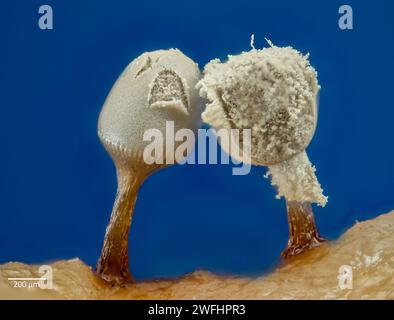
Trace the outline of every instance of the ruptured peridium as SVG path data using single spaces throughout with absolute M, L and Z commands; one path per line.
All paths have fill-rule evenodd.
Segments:
M 186 92 L 185 93 L 186 87 L 181 78 L 172 70 L 166 69 L 159 72 L 157 76 L 153 82 L 149 98 L 148 97 L 149 102 L 148 103 L 150 107 L 154 107 L 155 105 L 162 106 L 167 104 L 171 104 L 178 103 L 180 108 L 186 113 L 188 112 L 189 105 Z
M 199 98 L 198 93 L 194 88 L 200 77 L 199 66 L 177 49 L 151 51 L 144 54 L 132 61 L 115 83 L 107 98 L 100 114 L 98 126 L 98 134 L 102 143 L 114 162 L 117 173 L 118 188 L 109 224 L 106 230 L 102 251 L 97 266 L 97 274 L 106 281 L 114 285 L 123 285 L 133 281 L 130 271 L 128 245 L 130 226 L 134 208 L 139 188 L 146 178 L 155 171 L 169 165 L 166 157 L 167 153 L 160 155 L 155 155 L 154 161 L 147 161 L 144 157 L 144 149 L 149 142 L 144 139 L 144 133 L 151 129 L 158 130 L 165 136 L 166 125 L 169 120 L 174 124 L 174 131 L 186 128 L 196 132 L 200 124 L 201 115 L 198 106 Z M 176 151 L 177 144 L 186 142 L 174 142 Z
M 285 196 L 287 205 L 290 235 L 288 246 L 283 253 L 284 258 L 295 255 L 308 248 L 312 248 L 324 241 L 318 233 L 313 217 L 311 202 L 324 206 L 327 200 L 315 175 L 315 169 L 311 164 L 305 151 L 313 136 L 317 122 L 317 97 L 320 87 L 317 81 L 317 73 L 310 64 L 308 55 L 303 55 L 291 47 L 282 48 L 274 46 L 270 43 L 271 47 L 229 56 L 227 61 L 223 63 L 216 58 L 205 66 L 203 79 L 197 84 L 201 96 L 208 99 L 209 103 L 201 118 L 217 130 L 222 129 L 251 129 L 251 137 L 250 156 L 252 164 L 268 166 L 268 176 L 272 177 L 272 182 L 278 189 L 278 197 Z M 243 145 L 236 146 L 242 149 Z

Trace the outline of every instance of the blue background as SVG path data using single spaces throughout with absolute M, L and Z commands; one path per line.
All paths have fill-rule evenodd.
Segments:
M 358 220 L 369 219 L 394 208 L 393 67 L 394 24 L 392 19 L 393 5 L 386 1 L 345 1 L 354 7 L 354 31 L 338 29 L 338 8 L 344 1 L 175 1 L 156 2 L 142 1 L 49 1 L 8 1 L 1 5 L 0 91 L 1 95 L 0 220 L 0 262 L 15 261 L 38 263 L 77 256 L 93 266 L 99 255 L 105 230 L 110 214 L 116 189 L 115 168 L 96 136 L 97 118 L 102 105 L 112 85 L 125 66 L 142 52 L 162 48 L 178 47 L 203 67 L 210 59 L 249 50 L 250 34 L 255 33 L 255 47 L 266 47 L 264 36 L 280 46 L 291 45 L 305 53 L 310 51 L 312 64 L 318 70 L 321 87 L 319 121 L 317 131 L 308 151 L 329 201 L 325 208 L 314 208 L 321 234 L 333 240 Z M 201 268 L 224 274 L 257 275 L 274 267 L 287 241 L 288 233 L 284 200 L 274 200 L 275 191 L 263 176 L 265 169 L 257 166 L 248 176 L 231 176 L 231 165 L 204 165 L 184 166 L 176 165 L 155 174 L 143 184 L 136 206 L 130 238 L 131 269 L 137 279 L 177 276 Z M 50 3 L 54 12 L 54 30 L 41 31 L 38 27 L 38 6 Z

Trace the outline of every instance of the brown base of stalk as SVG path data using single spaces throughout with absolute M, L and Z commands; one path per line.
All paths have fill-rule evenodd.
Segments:
M 311 205 L 309 202 L 286 201 L 287 209 L 289 228 L 289 239 L 287 247 L 281 254 L 282 258 L 287 259 L 299 254 L 307 250 L 315 248 L 319 246 L 326 241 L 319 233 L 316 226 Z
M 105 281 L 113 285 L 125 285 L 134 281 L 130 273 L 128 249 L 128 243 L 131 220 L 135 202 L 137 198 L 138 190 L 144 177 L 140 177 L 132 170 L 122 168 L 118 168 L 117 172 L 118 180 L 118 188 L 114 205 L 109 224 L 106 230 L 102 251 L 97 266 L 96 273 Z

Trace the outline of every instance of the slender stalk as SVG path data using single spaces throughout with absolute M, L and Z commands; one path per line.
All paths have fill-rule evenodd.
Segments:
M 144 178 L 139 175 L 133 170 L 123 167 L 117 167 L 118 187 L 116 197 L 108 227 L 107 227 L 102 250 L 97 266 L 97 274 L 110 283 L 116 285 L 121 285 L 133 281 L 129 267 L 128 242 L 130 228 L 133 211 L 139 188 Z
M 289 227 L 289 239 L 287 247 L 282 253 L 282 258 L 288 258 L 301 253 L 306 250 L 320 246 L 322 242 L 327 241 L 320 236 L 315 222 L 311 205 L 309 202 L 286 201 Z

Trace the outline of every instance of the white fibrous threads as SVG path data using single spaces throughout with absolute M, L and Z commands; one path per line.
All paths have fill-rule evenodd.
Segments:
M 250 128 L 252 132 L 252 159 L 255 165 L 268 165 L 278 163 L 287 159 L 304 150 L 312 138 L 316 124 L 316 99 L 319 88 L 316 71 L 309 63 L 307 55 L 303 55 L 291 47 L 280 48 L 275 46 L 259 50 L 253 49 L 235 56 L 229 56 L 227 61 L 222 63 L 216 58 L 205 66 L 204 77 L 197 85 L 201 95 L 209 100 L 206 110 L 202 115 L 203 121 L 218 129 L 223 128 Z
M 287 201 L 295 201 L 316 203 L 321 206 L 325 206 L 329 198 L 323 195 L 323 191 L 316 177 L 315 172 L 316 171 L 315 167 L 311 164 L 305 151 L 298 154 L 290 159 L 275 165 L 270 166 L 266 176 L 271 176 L 272 185 L 276 186 L 278 190 L 277 198 L 285 197 Z
M 272 176 L 272 183 L 278 187 L 278 197 L 284 196 L 287 201 L 312 202 L 323 206 L 328 202 L 315 175 L 315 169 L 310 163 L 305 151 L 313 136 L 317 122 L 317 95 L 320 88 L 317 79 L 317 73 L 309 62 L 309 54 L 303 55 L 291 47 L 277 47 L 267 40 L 270 47 L 259 50 L 254 48 L 250 51 L 233 56 L 229 55 L 226 62 L 215 59 L 205 66 L 203 79 L 198 82 L 197 87 L 201 96 L 207 98 L 209 103 L 202 115 L 202 120 L 216 129 L 251 129 L 252 136 L 251 145 L 251 159 L 253 164 L 269 166 L 268 175 Z

